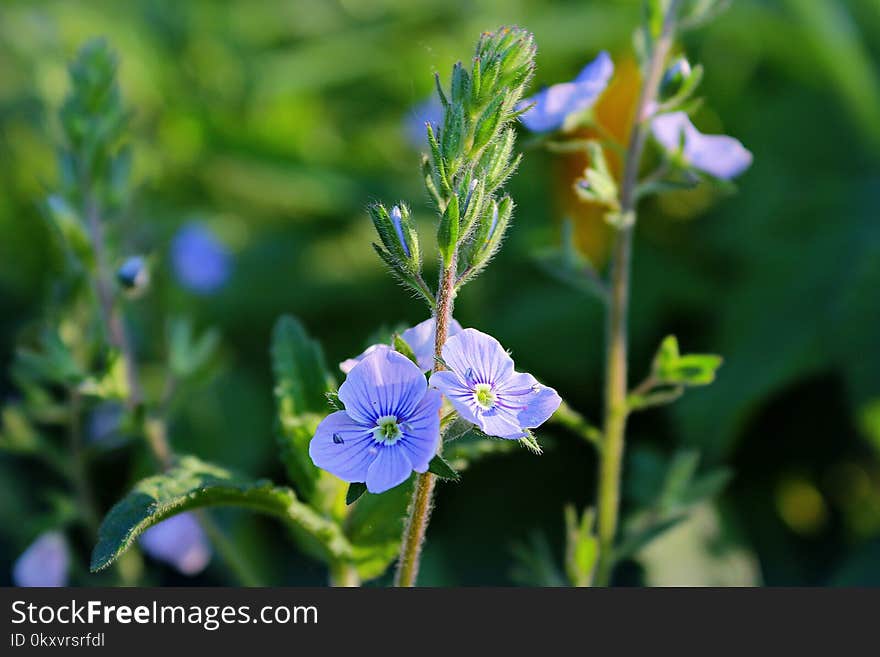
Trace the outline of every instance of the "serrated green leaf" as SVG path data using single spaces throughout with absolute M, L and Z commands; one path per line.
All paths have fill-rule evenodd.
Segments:
M 193 509 L 214 506 L 237 506 L 280 517 L 288 524 L 310 553 L 326 561 L 350 557 L 352 548 L 337 524 L 323 517 L 298 500 L 292 489 L 276 486 L 265 480 L 254 481 L 243 479 L 220 467 L 206 463 L 194 457 L 181 457 L 177 464 L 165 473 L 144 479 L 124 498 L 113 507 L 104 519 L 99 530 L 98 541 L 92 553 L 91 571 L 99 571 L 113 563 L 148 528 L 176 514 Z
M 429 464 L 428 471 L 434 474 L 438 477 L 445 480 L 456 481 L 460 481 L 460 476 L 444 458 L 439 455 L 435 455 Z
M 297 415 L 308 413 L 325 413 L 327 409 L 326 394 L 334 389 L 332 379 L 327 370 L 323 353 L 319 343 L 311 338 L 299 320 L 291 316 L 283 316 L 277 321 L 273 331 L 271 352 L 273 368 L 276 381 L 276 396 L 282 413 Z
M 335 393 L 332 379 L 326 369 L 323 353 L 319 344 L 309 337 L 301 323 L 291 316 L 283 316 L 278 321 L 273 332 L 271 351 L 278 416 L 278 441 L 281 459 L 285 465 L 288 476 L 306 500 L 315 501 L 321 471 L 314 465 L 308 455 L 308 445 L 319 422 L 332 410 L 328 402 L 328 395 Z M 335 491 L 331 491 L 330 499 L 336 498 Z

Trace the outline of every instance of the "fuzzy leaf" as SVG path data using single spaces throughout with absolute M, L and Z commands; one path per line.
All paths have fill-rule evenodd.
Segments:
M 312 553 L 328 560 L 348 556 L 352 550 L 337 524 L 326 519 L 298 500 L 293 491 L 287 488 L 275 486 L 266 480 L 252 481 L 240 478 L 224 469 L 201 461 L 194 457 L 184 457 L 166 473 L 147 478 L 138 483 L 130 493 L 113 507 L 104 519 L 99 530 L 98 541 L 92 553 L 91 571 L 98 571 L 107 567 L 129 548 L 143 531 L 169 517 L 188 510 L 213 506 L 237 506 L 280 517 L 287 522 L 304 541 Z

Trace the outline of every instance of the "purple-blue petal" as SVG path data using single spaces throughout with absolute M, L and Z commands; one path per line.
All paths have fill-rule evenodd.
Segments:
M 560 129 L 569 115 L 585 111 L 592 107 L 606 88 L 614 70 L 613 62 L 607 52 L 603 51 L 591 62 L 584 67 L 574 81 L 552 85 L 518 104 L 517 109 L 521 110 L 533 104 L 533 106 L 522 114 L 520 119 L 527 128 L 534 132 L 547 132 Z
M 468 328 L 447 339 L 442 351 L 443 358 L 449 367 L 467 382 L 497 384 L 512 375 L 514 366 L 513 360 L 495 338 L 472 328 Z
M 18 557 L 13 566 L 12 578 L 15 585 L 21 587 L 59 587 L 67 585 L 70 558 L 68 546 L 64 535 L 56 531 L 50 531 L 42 534 Z
M 147 529 L 139 539 L 142 549 L 151 557 L 169 564 L 185 575 L 195 575 L 205 569 L 210 561 L 212 553 L 210 543 L 194 514 L 188 512 L 175 515 Z
M 478 407 L 472 390 L 456 372 L 446 370 L 431 374 L 429 385 L 443 394 L 450 402 L 461 417 L 466 420 L 475 424 L 478 423 L 477 413 Z
M 752 163 L 752 154 L 735 138 L 723 135 L 704 135 L 695 128 L 685 112 L 677 112 L 658 116 L 652 120 L 652 131 L 656 140 L 668 151 L 676 153 L 683 146 L 682 154 L 685 160 L 695 168 L 719 179 L 729 180 L 743 173 Z
M 439 445 L 440 435 L 440 411 L 442 404 L 441 394 L 435 390 L 428 390 L 420 403 L 412 414 L 402 419 L 403 437 L 391 447 L 401 448 L 405 451 L 413 469 L 418 472 L 426 472 L 429 463 L 436 453 Z
M 401 335 L 401 339 L 412 349 L 420 368 L 425 372 L 433 369 L 436 332 L 436 323 L 433 317 L 404 331 Z M 448 338 L 461 333 L 462 328 L 458 321 L 452 319 L 448 328 Z
M 327 416 L 318 426 L 309 446 L 309 455 L 315 465 L 348 482 L 365 482 L 368 469 L 375 458 L 378 450 L 373 437 L 373 427 L 356 421 L 345 411 L 337 411 Z
M 539 383 L 531 374 L 523 373 L 516 373 L 505 382 L 504 389 L 499 391 L 499 398 L 511 406 L 519 406 L 520 409 L 516 415 L 520 428 L 536 428 L 548 420 L 561 404 L 562 399 L 554 389 Z
M 360 362 L 370 354 L 378 350 L 392 350 L 390 346 L 383 343 L 372 345 L 359 355 L 345 360 L 339 363 L 339 368 L 343 373 L 347 374 Z
M 384 492 L 401 484 L 410 476 L 413 468 L 406 451 L 399 448 L 399 442 L 391 445 L 377 445 L 378 453 L 368 470 L 366 478 L 366 485 L 369 492 L 376 494 Z
M 349 415 L 356 421 L 364 425 L 373 426 L 378 418 L 389 415 L 406 416 L 412 413 L 424 395 L 427 388 L 427 383 L 421 370 L 406 357 L 392 350 L 376 350 L 367 356 L 350 371 L 346 380 L 339 388 L 339 397 Z

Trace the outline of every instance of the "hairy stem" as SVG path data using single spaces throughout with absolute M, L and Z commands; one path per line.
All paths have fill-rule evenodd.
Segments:
M 96 265 L 95 286 L 102 318 L 111 344 L 120 351 L 124 360 L 129 393 L 128 403 L 130 407 L 135 408 L 141 404 L 143 396 L 139 378 L 136 358 L 121 317 L 115 306 L 113 286 L 107 260 L 106 249 L 99 207 L 94 199 L 90 198 L 87 203 L 87 217 Z
M 437 478 L 430 471 L 418 475 L 401 544 L 401 550 L 395 578 L 395 587 L 411 587 L 415 585 L 418 573 L 422 547 L 431 512 L 433 493 Z M 444 369 L 441 363 L 442 350 L 447 338 L 455 292 L 456 258 L 454 254 L 450 263 L 443 269 L 438 290 L 435 315 L 436 331 L 434 356 L 435 354 L 434 372 Z M 442 450 L 442 439 L 437 451 Z
M 665 16 L 662 31 L 653 48 L 634 117 L 634 122 L 625 158 L 625 165 L 620 195 L 621 214 L 634 219 L 618 231 L 611 262 L 610 283 L 610 300 L 607 325 L 606 364 L 606 376 L 603 441 L 599 462 L 597 499 L 599 554 L 595 583 L 601 587 L 610 584 L 614 561 L 613 548 L 618 524 L 621 476 L 627 415 L 627 386 L 628 314 L 633 231 L 637 199 L 636 194 L 639 168 L 648 134 L 648 114 L 654 104 L 666 61 L 672 44 L 679 0 L 670 0 Z

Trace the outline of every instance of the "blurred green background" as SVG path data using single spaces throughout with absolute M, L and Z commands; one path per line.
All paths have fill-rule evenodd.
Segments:
M 372 228 L 363 208 L 372 199 L 412 203 L 427 239 L 432 229 L 407 128 L 432 90 L 432 75 L 469 56 L 479 32 L 512 22 L 534 30 L 540 50 L 535 87 L 569 79 L 603 47 L 624 61 L 641 12 L 639 1 L 460 0 L 136 1 L 5 0 L 0 8 L 0 399 L 15 394 L 6 372 L 20 332 L 36 319 L 58 266 L 37 206 L 55 182 L 56 111 L 67 89 L 66 62 L 86 39 L 103 34 L 119 54 L 121 87 L 131 109 L 137 199 L 128 214 L 130 250 L 157 254 L 153 288 L 127 310 L 142 359 L 149 363 L 166 313 L 188 310 L 201 326 L 217 326 L 223 335 L 222 364 L 174 416 L 171 437 L 176 448 L 249 473 L 283 480 L 273 437 L 274 411 L 268 349 L 271 326 L 280 313 L 294 313 L 321 340 L 331 364 L 356 354 L 390 317 L 412 325 L 426 312 L 387 276 L 371 248 Z M 636 416 L 629 435 L 626 505 L 650 495 L 656 468 L 683 445 L 700 449 L 704 468 L 726 463 L 736 472 L 724 495 L 621 569 L 619 583 L 817 585 L 880 584 L 880 5 L 874 0 L 738 0 L 718 20 L 683 40 L 689 56 L 706 67 L 698 125 L 737 136 L 756 156 L 734 196 L 703 189 L 646 204 L 636 241 L 632 314 L 633 378 L 644 373 L 662 336 L 676 332 L 684 349 L 721 353 L 726 362 L 715 385 L 693 392 L 673 407 Z M 553 582 L 554 574 L 542 554 L 562 555 L 564 503 L 589 504 L 595 464 L 591 447 L 556 426 L 539 432 L 547 450 L 540 458 L 519 449 L 478 463 L 459 484 L 442 486 L 429 534 L 422 584 L 456 585 Z M 563 171 L 554 156 L 531 148 L 509 188 L 518 205 L 514 228 L 499 258 L 457 301 L 457 319 L 499 337 L 523 371 L 531 371 L 593 419 L 600 408 L 602 323 L 599 305 L 545 277 L 533 264 L 534 251 L 557 242 L 562 211 L 553 177 Z M 34 536 L 29 520 L 45 508 L 53 484 L 35 464 L 0 454 L 0 584 L 8 584 L 11 563 Z M 324 583 L 324 569 L 298 552 L 274 522 L 231 512 L 222 516 L 244 556 L 273 584 Z M 230 283 L 210 297 L 188 293 L 167 272 L 169 241 L 178 227 L 195 219 L 210 227 L 234 255 Z M 102 506 L 108 507 L 126 490 L 129 452 L 117 449 L 94 464 Z M 155 583 L 230 583 L 218 563 L 194 579 L 155 566 Z M 515 555 L 526 549 L 543 568 L 528 570 Z

